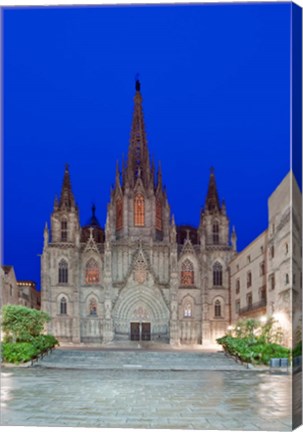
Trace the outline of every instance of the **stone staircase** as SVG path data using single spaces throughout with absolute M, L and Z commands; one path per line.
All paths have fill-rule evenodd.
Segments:
M 59 348 L 34 364 L 34 367 L 70 369 L 82 369 L 111 370 L 115 369 L 130 370 L 167 370 L 180 371 L 209 370 L 244 370 L 244 366 L 225 356 L 223 352 L 183 351 L 162 351 L 135 350 L 125 349 L 102 349 L 83 348 L 79 349 Z

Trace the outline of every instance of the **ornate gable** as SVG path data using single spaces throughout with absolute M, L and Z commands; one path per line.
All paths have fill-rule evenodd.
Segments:
M 99 250 L 97 245 L 93 237 L 93 228 L 91 227 L 89 228 L 90 234 L 90 235 L 89 239 L 88 239 L 84 249 L 84 253 L 95 252 L 99 254 Z

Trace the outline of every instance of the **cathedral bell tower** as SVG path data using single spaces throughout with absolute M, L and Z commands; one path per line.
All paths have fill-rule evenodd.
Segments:
M 151 238 L 155 241 L 168 240 L 169 236 L 169 229 L 170 211 L 165 190 L 162 183 L 162 173 L 160 164 L 156 175 L 154 164 L 151 164 L 149 154 L 143 114 L 141 88 L 140 81 L 136 79 L 134 102 L 134 107 L 128 153 L 127 162 L 122 164 L 122 173 L 117 163 L 115 185 L 111 193 L 111 199 L 108 208 L 109 221 L 111 226 L 112 240 L 127 238 L 147 240 Z
M 68 165 L 66 165 L 63 180 L 60 199 L 55 198 L 54 207 L 51 217 L 51 243 L 76 243 L 79 239 L 79 219 L 78 208 L 75 201 L 71 186 L 70 175 Z
M 216 183 L 214 168 L 211 168 L 207 195 L 206 197 L 205 206 L 201 213 L 199 230 L 201 245 L 206 246 L 229 246 L 229 220 L 226 213 L 226 207 L 224 201 L 220 204 Z

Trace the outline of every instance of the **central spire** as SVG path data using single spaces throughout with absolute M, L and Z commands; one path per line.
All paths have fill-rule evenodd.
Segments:
M 144 186 L 147 187 L 150 180 L 150 165 L 144 121 L 142 104 L 141 85 L 139 79 L 136 79 L 135 85 L 134 108 L 131 131 L 127 165 L 127 179 L 131 187 L 133 187 L 137 179 L 141 178 Z

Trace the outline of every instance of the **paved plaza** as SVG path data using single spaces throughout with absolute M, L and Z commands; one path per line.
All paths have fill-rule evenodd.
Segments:
M 284 372 L 272 373 L 267 370 L 248 369 L 228 358 L 221 352 L 212 351 L 136 350 L 101 350 L 59 349 L 33 367 L 11 368 L 2 368 L 1 424 L 19 426 L 57 426 L 115 428 L 130 428 L 224 430 L 260 430 L 287 431 L 291 430 L 291 377 Z

